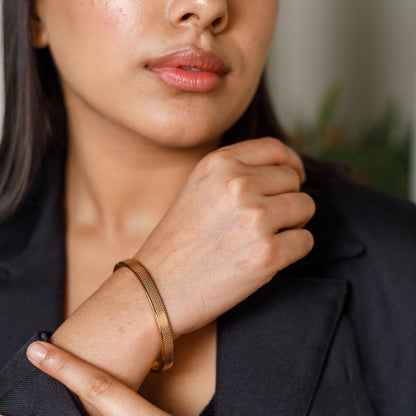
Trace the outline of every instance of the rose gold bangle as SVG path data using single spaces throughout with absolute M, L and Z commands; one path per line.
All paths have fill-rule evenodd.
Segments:
M 115 265 L 114 270 L 115 271 L 122 267 L 126 267 L 134 273 L 144 288 L 148 300 L 151 305 L 154 316 L 159 329 L 161 344 L 161 360 L 156 361 L 152 366 L 152 371 L 159 372 L 165 371 L 173 367 L 174 359 L 174 352 L 173 333 L 167 312 L 165 306 L 158 290 L 150 274 L 140 262 L 134 258 L 132 258 L 120 262 Z

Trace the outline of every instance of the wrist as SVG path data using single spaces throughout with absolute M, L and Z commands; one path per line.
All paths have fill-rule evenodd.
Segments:
M 61 325 L 51 338 L 51 342 L 111 374 L 133 389 L 137 390 L 153 363 L 159 357 L 161 350 L 159 332 L 145 293 L 140 284 L 132 273 L 126 269 L 121 269 L 116 272 L 72 315 Z
M 160 295 L 159 291 L 153 279 L 147 269 L 135 258 L 130 258 L 120 262 L 115 265 L 114 271 L 124 267 L 130 270 L 137 278 L 146 294 L 147 299 L 153 313 L 159 332 L 161 344 L 161 358 L 152 365 L 152 371 L 159 372 L 168 370 L 173 366 L 174 360 L 174 348 L 172 328 L 170 322 L 163 300 Z

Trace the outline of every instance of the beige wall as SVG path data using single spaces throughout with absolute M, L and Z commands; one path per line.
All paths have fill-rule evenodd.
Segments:
M 313 117 L 325 91 L 330 83 L 339 82 L 345 87 L 340 114 L 340 118 L 353 124 L 379 113 L 389 99 L 399 104 L 405 119 L 411 120 L 414 108 L 414 91 L 413 84 L 416 72 L 416 0 L 281 0 L 281 14 L 269 63 L 269 79 L 278 111 L 285 125 L 290 128 L 298 119 L 307 120 Z

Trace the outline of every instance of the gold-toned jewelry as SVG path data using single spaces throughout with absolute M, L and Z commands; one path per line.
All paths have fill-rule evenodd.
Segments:
M 151 305 L 154 316 L 159 329 L 161 344 L 161 360 L 156 361 L 152 367 L 152 371 L 157 372 L 165 371 L 173 367 L 174 359 L 174 352 L 173 333 L 166 309 L 157 287 L 150 274 L 142 264 L 136 258 L 132 258 L 120 262 L 115 265 L 114 270 L 115 271 L 122 267 L 126 267 L 134 273 L 144 288 L 148 300 Z

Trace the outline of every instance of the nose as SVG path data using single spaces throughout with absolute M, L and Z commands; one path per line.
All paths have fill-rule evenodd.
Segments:
M 167 14 L 170 24 L 175 27 L 194 27 L 201 31 L 208 30 L 215 34 L 222 32 L 228 26 L 228 0 L 172 0 L 169 5 Z

